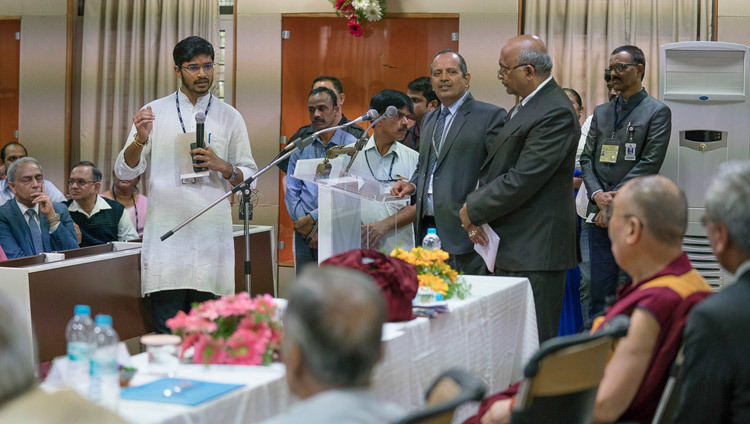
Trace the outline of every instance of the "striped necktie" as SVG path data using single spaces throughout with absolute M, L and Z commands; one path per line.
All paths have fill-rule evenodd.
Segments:
M 39 254 L 43 252 L 43 247 L 40 228 L 39 224 L 36 217 L 36 213 L 34 209 L 28 209 L 26 212 L 29 218 L 29 225 L 31 233 L 34 250 L 34 254 Z

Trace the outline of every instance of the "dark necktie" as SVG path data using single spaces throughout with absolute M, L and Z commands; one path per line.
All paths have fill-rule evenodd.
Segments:
M 450 113 L 449 108 L 442 108 L 434 130 L 434 134 L 432 142 L 434 147 L 434 155 L 431 155 L 431 159 L 429 169 L 431 173 L 434 173 L 436 165 L 436 161 L 443 144 L 443 137 L 445 126 L 445 122 L 447 117 Z
M 29 225 L 31 233 L 34 250 L 36 254 L 43 253 L 43 248 L 40 227 L 36 218 L 36 212 L 32 209 L 28 209 L 26 212 L 29 218 Z

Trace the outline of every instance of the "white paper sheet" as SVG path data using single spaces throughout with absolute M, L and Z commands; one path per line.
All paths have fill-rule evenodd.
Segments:
M 489 271 L 494 273 L 496 257 L 500 239 L 499 235 L 487 224 L 485 223 L 482 228 L 489 240 L 486 246 L 482 246 L 481 244 L 477 243 L 474 244 L 474 250 L 482 256 Z

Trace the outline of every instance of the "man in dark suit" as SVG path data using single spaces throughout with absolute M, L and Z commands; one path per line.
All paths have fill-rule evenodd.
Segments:
M 470 76 L 464 58 L 453 50 L 442 50 L 435 55 L 431 67 L 431 78 L 433 89 L 441 103 L 440 107 L 428 113 L 422 121 L 418 165 L 410 182 L 398 181 L 390 192 L 398 197 L 416 193 L 417 221 L 416 225 L 417 243 L 421 241 L 430 227 L 436 228 L 443 249 L 450 254 L 448 263 L 459 271 L 469 274 L 487 274 L 487 269 L 482 259 L 474 250 L 473 243 L 461 229 L 459 210 L 469 192 L 476 187 L 480 167 L 487 155 L 487 148 L 502 127 L 506 111 L 496 106 L 475 100 L 469 91 Z
M 552 63 L 543 42 L 537 36 L 523 35 L 511 39 L 501 50 L 498 76 L 509 94 L 520 96 L 522 101 L 512 109 L 506 122 L 491 146 L 481 170 L 479 188 L 469 194 L 461 210 L 461 221 L 472 242 L 485 244 L 489 241 L 481 226 L 486 222 L 500 238 L 495 267 L 495 275 L 528 277 L 534 294 L 540 343 L 557 335 L 567 269 L 576 265 L 576 227 L 572 180 L 577 142 L 580 136 L 580 126 L 574 109 L 568 97 L 551 76 Z
M 750 337 L 750 231 L 750 161 L 726 163 L 713 180 L 707 191 L 705 223 L 707 234 L 719 263 L 735 276 L 735 281 L 721 292 L 709 298 L 695 308 L 688 319 L 684 335 L 684 363 L 682 373 L 684 379 L 681 388 L 681 404 L 676 423 L 750 423 Z
M 61 203 L 53 203 L 45 192 L 42 168 L 34 158 L 24 157 L 12 163 L 7 172 L 8 183 L 16 198 L 8 201 L 0 207 L 0 245 L 9 259 L 34 255 L 45 252 L 78 248 L 72 220 L 65 205 Z

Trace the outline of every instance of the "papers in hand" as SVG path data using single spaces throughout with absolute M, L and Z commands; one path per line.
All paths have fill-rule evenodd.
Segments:
M 482 246 L 481 244 L 477 243 L 474 244 L 474 249 L 484 260 L 487 267 L 490 272 L 494 272 L 496 257 L 500 239 L 499 235 L 486 223 L 481 226 L 489 241 L 486 246 Z

